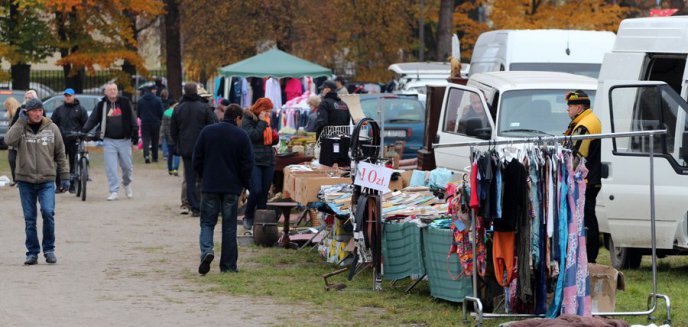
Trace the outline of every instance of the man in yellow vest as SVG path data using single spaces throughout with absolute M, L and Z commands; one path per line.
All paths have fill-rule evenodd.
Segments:
M 575 156 L 574 163 L 574 168 L 581 162 L 581 158 L 585 158 L 585 165 L 588 170 L 586 181 L 584 216 L 584 222 L 586 230 L 586 242 L 588 262 L 595 263 L 599 250 L 599 228 L 595 212 L 596 198 L 601 188 L 601 139 L 588 139 L 586 140 L 579 140 L 567 143 L 568 148 L 572 150 Z M 577 90 L 567 93 L 566 98 L 568 107 L 567 111 L 571 121 L 565 133 L 566 136 L 576 135 L 597 134 L 601 134 L 601 124 L 599 118 L 595 115 L 590 107 L 590 98 L 583 90 Z

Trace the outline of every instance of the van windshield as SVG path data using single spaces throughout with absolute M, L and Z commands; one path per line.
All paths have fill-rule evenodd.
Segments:
M 499 103 L 497 127 L 499 136 L 508 137 L 528 137 L 538 135 L 542 136 L 553 135 L 562 135 L 571 121 L 567 113 L 565 95 L 571 90 L 557 89 L 532 89 L 530 90 L 516 90 L 504 92 Z M 589 96 L 594 105 L 595 90 L 584 90 Z
M 563 72 L 597 78 L 601 68 L 601 64 L 583 63 L 512 63 L 510 66 L 510 70 L 515 71 L 542 71 Z

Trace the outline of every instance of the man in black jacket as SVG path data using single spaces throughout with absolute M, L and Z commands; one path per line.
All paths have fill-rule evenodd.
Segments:
M 131 187 L 133 167 L 132 162 L 132 145 L 138 144 L 138 125 L 135 114 L 129 99 L 118 95 L 118 86 L 114 83 L 108 83 L 105 87 L 105 96 L 95 107 L 82 131 L 87 132 L 100 124 L 100 132 L 98 136 L 103 139 L 104 151 L 104 161 L 109 191 L 108 201 L 118 200 L 119 182 L 117 171 L 118 162 L 121 167 L 122 173 L 122 184 L 128 198 L 133 198 L 133 192 Z
M 162 117 L 165 109 L 161 100 L 155 94 L 155 87 L 150 87 L 143 90 L 144 94 L 138 101 L 137 106 L 137 112 L 138 116 L 141 120 L 141 133 L 143 141 L 143 153 L 146 164 L 150 163 L 149 151 L 152 152 L 152 162 L 158 162 L 158 152 L 160 128 Z
M 62 135 L 66 154 L 69 161 L 70 183 L 69 193 L 75 193 L 74 173 L 79 139 L 71 133 L 80 132 L 88 120 L 88 116 L 87 112 L 80 104 L 78 100 L 75 96 L 75 92 L 71 87 L 64 90 L 64 103 L 53 112 L 51 119 L 59 128 Z M 61 181 L 58 174 L 55 184 L 60 185 Z
M 179 104 L 175 107 L 171 121 L 171 132 L 176 154 L 182 156 L 184 167 L 184 173 L 187 198 L 192 210 L 192 215 L 196 217 L 200 216 L 200 204 L 196 190 L 196 181 L 197 177 L 193 169 L 192 160 L 193 150 L 201 130 L 206 126 L 217 122 L 215 115 L 209 105 L 198 94 L 197 85 L 193 83 L 184 84 L 184 95 Z
M 253 148 L 247 133 L 237 126 L 242 118 L 242 108 L 236 104 L 230 104 L 227 109 L 221 123 L 206 126 L 201 132 L 194 149 L 193 158 L 193 168 L 202 180 L 201 188 L 202 196 L 201 202 L 200 235 L 201 262 L 198 272 L 204 275 L 209 271 L 214 255 L 213 235 L 220 211 L 222 212 L 222 241 L 220 267 L 221 272 L 236 272 L 238 255 L 236 235 L 237 231 L 237 209 L 238 197 L 241 193 L 243 188 L 249 188 L 249 181 L 254 164 Z
M 316 124 L 315 128 L 318 138 L 326 126 L 349 126 L 351 119 L 351 117 L 348 106 L 340 98 L 337 93 L 337 87 L 334 81 L 329 80 L 324 82 L 322 89 L 322 93 L 324 97 L 318 108 Z

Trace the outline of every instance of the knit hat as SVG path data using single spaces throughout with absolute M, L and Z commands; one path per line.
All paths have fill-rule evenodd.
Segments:
M 261 111 L 268 111 L 273 109 L 273 104 L 270 99 L 266 98 L 259 98 L 253 105 L 250 109 L 255 115 L 259 115 Z
M 43 109 L 43 105 L 41 101 L 37 99 L 31 99 L 25 104 L 25 108 L 27 112 L 28 111 L 36 109 Z
M 590 106 L 590 100 L 589 96 L 583 91 L 581 90 L 578 90 L 570 92 L 566 95 L 567 105 L 578 105 L 580 104 Z

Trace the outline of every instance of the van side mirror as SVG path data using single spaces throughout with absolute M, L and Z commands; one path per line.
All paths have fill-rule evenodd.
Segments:
M 489 126 L 483 126 L 483 121 L 479 118 L 471 118 L 463 121 L 465 128 L 465 134 L 469 136 L 473 136 L 478 138 L 483 139 L 489 140 L 491 138 L 491 134 L 492 130 Z

